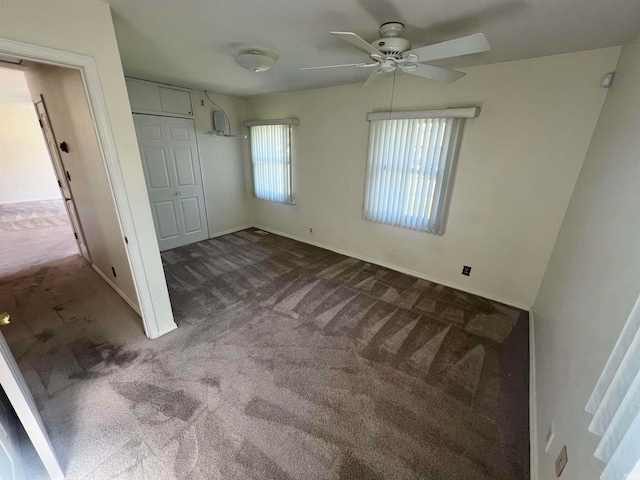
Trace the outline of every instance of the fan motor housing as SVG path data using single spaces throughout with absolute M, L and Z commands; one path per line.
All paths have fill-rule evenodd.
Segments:
M 370 44 L 374 47 L 387 55 L 400 56 L 406 51 L 410 50 L 411 46 L 410 42 L 406 39 L 401 37 L 385 37 L 374 41 Z
M 408 40 L 400 36 L 404 29 L 404 25 L 399 22 L 388 22 L 380 26 L 380 33 L 382 37 L 370 44 L 386 55 L 401 57 L 404 52 L 411 49 L 411 45 Z

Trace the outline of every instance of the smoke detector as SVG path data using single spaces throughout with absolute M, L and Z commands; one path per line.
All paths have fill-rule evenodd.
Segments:
M 261 51 L 255 50 L 251 50 L 245 53 L 239 54 L 235 57 L 236 63 L 246 69 L 257 73 L 267 71 L 275 65 L 275 59 Z

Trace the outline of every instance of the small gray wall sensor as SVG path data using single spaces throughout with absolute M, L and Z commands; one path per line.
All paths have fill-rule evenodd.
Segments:
M 224 114 L 221 110 L 217 110 L 213 112 L 213 122 L 214 132 L 219 135 L 226 135 L 226 119 Z

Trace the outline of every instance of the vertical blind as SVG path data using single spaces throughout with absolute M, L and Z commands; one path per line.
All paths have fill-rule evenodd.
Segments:
M 441 235 L 444 229 L 458 147 L 464 118 L 415 118 L 405 119 L 376 120 L 370 122 L 370 132 L 365 194 L 364 219 Z
M 291 149 L 291 125 L 256 125 L 250 126 L 251 152 L 253 174 L 254 194 L 258 198 L 281 203 L 292 204 Z
M 590 431 L 602 437 L 595 453 L 596 458 L 608 463 L 600 478 L 604 480 L 640 480 L 640 297 L 632 311 L 587 405 L 586 410 L 594 416 L 589 427 Z

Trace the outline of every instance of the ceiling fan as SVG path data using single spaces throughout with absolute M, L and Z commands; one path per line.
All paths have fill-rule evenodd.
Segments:
M 369 55 L 372 62 L 299 68 L 302 70 L 312 70 L 347 67 L 364 68 L 376 68 L 368 78 L 363 86 L 369 86 L 382 78 L 388 73 L 394 72 L 398 69 L 406 73 L 448 83 L 453 82 L 465 75 L 466 73 L 423 63 L 430 61 L 489 51 L 491 47 L 484 34 L 480 33 L 456 39 L 422 47 L 411 49 L 410 41 L 401 36 L 404 29 L 404 24 L 397 22 L 389 22 L 382 24 L 379 30 L 381 37 L 373 42 L 369 43 L 353 32 L 342 32 L 332 31 L 331 33 L 345 42 Z

